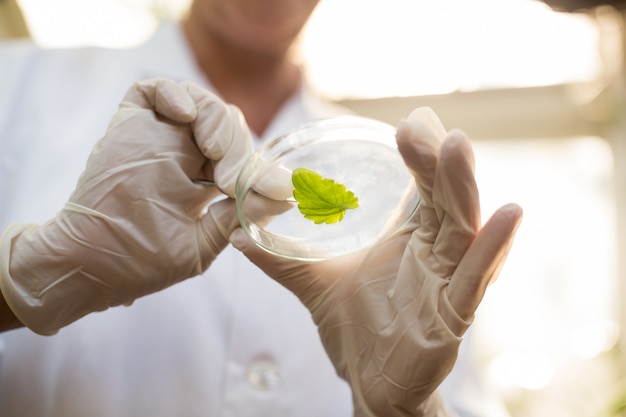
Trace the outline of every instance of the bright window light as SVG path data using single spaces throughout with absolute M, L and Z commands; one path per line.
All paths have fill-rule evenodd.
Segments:
M 613 393 L 617 369 L 608 352 L 616 345 L 619 332 L 617 321 L 617 265 L 613 154 L 608 142 L 595 136 L 553 140 L 529 139 L 475 142 L 477 174 L 484 216 L 488 216 L 498 207 L 510 201 L 516 202 L 524 208 L 524 216 L 511 252 L 498 281 L 489 288 L 476 316 L 474 327 L 476 360 L 484 365 L 489 384 L 513 407 L 522 403 L 525 410 L 517 410 L 516 416 L 537 416 L 548 405 L 560 414 L 574 417 L 596 415 L 598 408 L 607 407 L 605 393 Z
M 596 28 L 590 18 L 583 15 L 556 13 L 537 0 L 386 0 L 336 0 L 321 2 L 310 24 L 303 41 L 304 57 L 315 85 L 332 97 L 371 97 L 420 95 L 498 87 L 518 87 L 555 84 L 592 78 L 599 70 Z
M 582 14 L 555 13 L 538 0 L 322 0 L 303 35 L 302 42 L 302 58 L 312 83 L 331 98 L 424 95 L 485 88 L 555 84 L 592 78 L 599 70 L 596 27 L 591 19 Z M 175 15 L 186 7 L 188 0 L 20 0 L 35 40 L 43 46 L 54 47 L 89 45 L 116 47 L 132 46 L 145 40 L 156 27 L 157 18 L 169 12 Z
M 89 45 L 117 48 L 132 46 L 145 41 L 156 27 L 156 21 L 149 11 L 147 4 L 138 4 L 132 1 L 114 0 L 18 0 L 24 13 L 32 37 L 40 45 L 46 47 L 69 47 Z

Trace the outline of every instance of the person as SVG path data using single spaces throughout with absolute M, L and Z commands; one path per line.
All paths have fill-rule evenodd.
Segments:
M 344 350 L 328 346 L 336 337 L 316 333 L 330 329 L 319 322 L 334 323 L 338 317 L 327 307 L 341 298 L 320 299 L 323 310 L 310 314 L 311 300 L 305 300 L 300 286 L 289 287 L 284 271 L 303 271 L 303 266 L 269 262 L 236 232 L 229 238 L 238 249 L 226 247 L 201 279 L 190 279 L 154 294 L 134 300 L 132 308 L 117 308 L 84 317 L 50 337 L 42 337 L 24 329 L 4 333 L 0 378 L 0 415 L 238 415 L 346 416 L 371 406 L 363 401 L 365 382 L 350 379 L 354 364 Z M 64 206 L 96 140 L 106 130 L 107 124 L 126 88 L 137 80 L 164 77 L 179 82 L 188 80 L 215 92 L 225 101 L 241 108 L 257 144 L 277 136 L 302 122 L 344 112 L 317 99 L 308 88 L 290 54 L 293 43 L 317 2 L 195 0 L 183 24 L 165 24 L 147 44 L 130 50 L 43 50 L 19 42 L 1 47 L 0 94 L 1 228 L 15 221 L 43 223 L 55 215 L 56 208 Z M 452 306 L 465 305 L 462 317 L 449 317 L 457 332 L 436 375 L 430 375 L 431 367 L 422 368 L 431 378 L 427 388 L 419 392 L 424 404 L 440 405 L 433 391 L 448 371 L 466 322 L 479 298 L 454 304 L 452 294 L 464 293 L 458 288 L 447 297 Z M 421 253 L 433 248 L 405 233 L 380 252 L 391 260 L 385 272 L 394 276 L 407 276 L 426 269 L 397 260 L 397 249 L 409 241 Z M 450 160 L 464 161 L 464 174 L 471 172 L 471 156 L 465 140 L 454 134 L 451 147 L 430 146 L 426 161 L 443 161 L 445 155 L 458 155 Z M 432 215 L 423 219 L 431 221 L 443 213 L 437 191 L 450 176 L 424 172 L 425 178 L 441 178 L 436 182 L 426 181 L 425 194 L 433 186 Z M 473 411 L 456 401 L 453 391 L 442 391 L 444 400 L 463 416 Z M 514 225 L 519 217 L 518 209 L 504 208 L 505 224 Z M 498 263 L 489 262 L 479 281 L 481 290 Z M 464 243 L 476 234 L 473 222 Z M 432 238 L 439 227 L 424 229 Z M 276 280 L 260 274 L 257 264 Z M 433 144 L 417 142 L 415 150 Z M 353 333 L 347 346 L 355 348 Z M 396 368 L 404 364 L 394 355 Z M 476 210 L 472 209 L 469 217 L 475 221 Z M 458 254 L 449 261 L 460 263 Z M 398 264 L 407 275 L 397 273 Z M 324 280 L 314 288 L 324 289 Z M 420 137 L 432 137 L 426 130 Z

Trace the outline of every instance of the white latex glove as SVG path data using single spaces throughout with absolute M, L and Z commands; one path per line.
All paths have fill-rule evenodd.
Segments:
M 481 230 L 478 191 L 474 180 L 473 153 L 468 139 L 459 130 L 447 134 L 435 114 L 429 108 L 417 109 L 398 129 L 397 136 L 400 151 L 419 185 L 423 200 L 415 218 L 402 232 L 366 251 L 339 258 L 317 262 L 308 262 L 279 258 L 256 247 L 239 228 L 231 236 L 231 242 L 266 273 L 298 296 L 311 312 L 326 350 L 339 375 L 351 385 L 356 416 L 447 416 L 446 408 L 435 390 L 453 367 L 460 343 L 489 282 L 494 279 L 504 261 L 521 217 L 521 209 L 513 204 L 501 207 Z
M 0 289 L 13 313 L 26 326 L 39 334 L 49 334 L 91 312 L 122 304 L 130 304 L 138 297 L 158 291 L 186 278 L 201 274 L 228 243 L 227 237 L 238 224 L 234 201 L 230 198 L 215 203 L 206 210 L 208 203 L 223 191 L 232 198 L 237 174 L 252 149 L 252 139 L 240 110 L 225 104 L 213 94 L 189 83 L 179 84 L 165 79 L 153 79 L 136 84 L 127 92 L 104 137 L 96 144 L 74 191 L 65 206 L 56 217 L 43 225 L 11 224 L 0 237 Z M 199 186 L 192 179 L 214 180 L 218 187 Z

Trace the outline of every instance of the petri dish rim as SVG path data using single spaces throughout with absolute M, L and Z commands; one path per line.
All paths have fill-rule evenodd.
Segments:
M 395 141 L 395 127 L 373 119 L 351 115 L 330 118 L 304 124 L 261 146 L 244 164 L 236 184 L 236 196 L 238 216 L 243 229 L 256 245 L 268 252 L 281 257 L 311 261 L 317 261 L 349 254 L 368 247 L 391 236 L 411 219 L 419 207 L 420 199 L 411 175 L 401 159 Z M 248 192 L 254 188 L 254 171 L 261 172 L 275 164 L 283 164 L 294 154 L 294 150 L 301 152 L 323 142 L 349 141 L 348 136 L 353 137 L 358 140 L 384 145 L 393 151 L 398 157 L 395 165 L 401 164 L 404 179 L 408 184 L 404 196 L 398 200 L 404 204 L 398 218 L 393 217 L 387 229 L 380 226 L 374 239 L 371 232 L 364 239 L 362 231 L 349 232 L 344 235 L 327 238 L 316 238 L 312 245 L 301 237 L 287 234 L 276 233 L 254 223 L 244 213 L 243 203 Z M 353 242 L 342 247 L 344 240 Z

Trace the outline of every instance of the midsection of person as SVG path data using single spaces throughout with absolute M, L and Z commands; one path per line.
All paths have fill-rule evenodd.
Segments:
M 244 256 L 229 246 L 204 276 L 194 278 L 161 292 L 137 300 L 130 308 L 120 307 L 87 316 L 51 337 L 40 337 L 25 329 L 0 334 L 0 415 L 5 416 L 160 416 L 275 416 L 280 415 L 346 417 L 352 414 L 351 393 L 346 383 L 338 378 L 321 344 L 310 314 L 291 293 L 253 267 Z M 210 88 L 190 55 L 177 25 L 165 25 L 149 43 L 134 50 L 120 51 L 92 49 L 45 52 L 31 47 L 0 50 L 0 73 L 0 124 L 0 224 L 3 228 L 12 221 L 41 222 L 53 217 L 69 196 L 95 142 L 101 137 L 126 90 L 135 81 L 156 77 L 189 80 Z M 298 91 L 274 118 L 257 145 L 304 122 L 343 111 Z M 453 404 L 456 389 L 446 395 Z
M 2 348 L 0 364 L 0 415 L 9 417 L 27 415 L 72 416 L 177 415 L 194 416 L 247 415 L 350 416 L 351 400 L 349 387 L 337 377 L 321 345 L 309 313 L 292 294 L 262 274 L 234 249 L 226 248 L 206 274 L 137 301 L 129 308 L 120 307 L 89 315 L 51 337 L 37 336 L 25 328 L 0 335 Z M 11 221 L 43 222 L 54 215 L 67 199 L 93 145 L 99 139 L 128 86 L 135 80 L 156 76 L 174 77 L 206 84 L 190 66 L 180 63 L 180 68 L 150 71 L 148 46 L 132 51 L 83 50 L 46 52 L 33 49 L 22 63 L 26 69 L 15 82 L 23 86 L 0 125 L 1 134 L 4 153 L 0 221 L 4 228 Z M 292 127 L 307 120 L 302 111 L 285 109 L 275 128 Z M 119 74 L 109 70 L 123 64 L 127 69 Z

